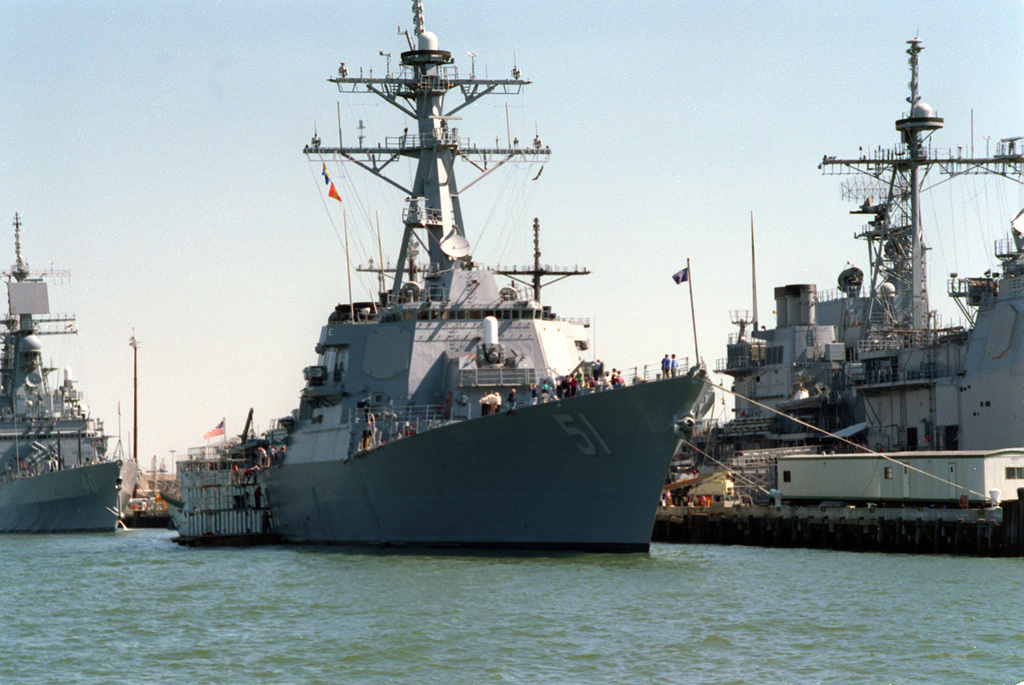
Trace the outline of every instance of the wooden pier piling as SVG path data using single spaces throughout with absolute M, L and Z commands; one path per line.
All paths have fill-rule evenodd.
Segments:
M 870 552 L 946 554 L 985 556 L 1024 556 L 1024 489 L 1020 489 L 1017 500 L 1005 501 L 995 508 L 969 509 L 918 507 L 846 507 L 796 506 L 698 507 L 660 507 L 657 515 L 652 537 L 653 542 L 740 545 L 768 547 L 796 547 Z

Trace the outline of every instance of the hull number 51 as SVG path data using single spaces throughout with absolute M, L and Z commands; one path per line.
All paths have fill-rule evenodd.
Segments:
M 577 438 L 576 447 L 584 454 L 590 456 L 597 454 L 599 450 L 605 454 L 611 454 L 611 450 L 592 424 L 584 415 L 557 414 L 553 416 L 561 426 L 567 435 Z

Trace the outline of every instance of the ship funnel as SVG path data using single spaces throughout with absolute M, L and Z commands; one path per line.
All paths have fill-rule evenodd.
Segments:
M 816 326 L 816 305 L 817 301 L 816 286 L 812 284 L 801 284 L 777 287 L 774 292 L 776 303 L 777 327 L 782 328 L 789 326 Z

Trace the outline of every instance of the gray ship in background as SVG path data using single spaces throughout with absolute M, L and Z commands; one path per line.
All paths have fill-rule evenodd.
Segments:
M 709 397 L 705 370 L 697 366 L 669 379 L 634 371 L 615 389 L 580 391 L 576 396 L 531 404 L 531 388 L 577 374 L 586 382 L 600 371 L 582 355 L 589 347 L 584 324 L 561 318 L 539 302 L 539 292 L 498 285 L 495 273 L 472 260 L 459 194 L 506 162 L 545 160 L 551 151 L 537 138 L 528 146 L 478 147 L 461 138 L 454 124 L 466 106 L 489 94 L 515 95 L 528 83 L 514 67 L 510 79 L 481 78 L 459 71 L 434 34 L 423 29 L 422 5 L 413 1 L 415 30 L 396 76 L 350 76 L 344 64 L 332 81 L 342 93 L 373 93 L 414 120 L 403 134 L 372 146 L 326 148 L 316 136 L 303 152 L 323 166 L 329 183 L 328 163 L 348 160 L 399 189 L 406 197 L 403 239 L 391 286 L 374 301 L 338 305 L 319 335 L 316 364 L 307 367 L 299 408 L 280 423 L 287 429 L 285 457 L 260 472 L 276 531 L 285 541 L 373 545 L 647 551 L 660 492 L 679 438 L 695 423 L 695 408 Z M 414 179 L 408 185 L 384 175 L 391 161 L 415 159 Z M 455 181 L 455 166 L 467 161 L 480 175 L 461 188 Z M 481 417 L 482 398 L 496 394 L 503 400 L 501 410 Z M 447 95 L 462 95 L 461 103 L 446 106 Z M 416 251 L 428 261 L 416 264 Z
M 1010 236 L 994 245 L 999 268 L 969 278 L 950 273 L 946 289 L 966 319 L 966 325 L 943 326 L 937 313 L 929 308 L 921 203 L 922 187 L 928 172 L 953 177 L 966 174 L 996 174 L 1018 183 L 1024 180 L 1022 138 L 1002 139 L 993 156 L 979 157 L 932 146 L 931 137 L 944 123 L 918 93 L 919 39 L 908 41 L 911 71 L 909 112 L 895 123 L 901 143 L 848 159 L 825 156 L 820 166 L 825 174 L 853 174 L 842 190 L 860 205 L 853 213 L 868 220 L 858 235 L 868 246 L 868 273 L 851 265 L 839 274 L 837 290 L 823 291 L 809 283 L 774 288 L 776 327 L 760 326 L 756 311 L 732 313 L 740 331 L 730 337 L 727 358 L 716 363 L 716 371 L 732 376 L 736 415 L 730 421 L 700 426 L 684 456 L 706 470 L 729 469 L 737 478 L 737 487 L 757 501 L 776 487 L 784 497 L 800 495 L 810 499 L 877 500 L 886 483 L 906 476 L 900 499 L 935 502 L 948 496 L 911 492 L 908 472 L 920 467 L 949 485 L 952 497 L 983 501 L 984 491 L 963 489 L 965 458 L 1024 446 L 1024 212 L 1009 220 Z M 985 476 L 986 485 L 1009 493 L 1024 485 L 1024 460 L 1004 456 L 1009 461 Z M 842 459 L 826 460 L 822 455 L 865 452 L 887 453 L 886 461 L 872 462 L 870 474 L 855 475 Z M 813 485 L 795 482 L 811 462 L 817 465 Z
M 69 368 L 65 368 L 59 385 L 52 387 L 48 376 L 58 370 L 44 366 L 41 335 L 76 333 L 71 316 L 50 316 L 46 276 L 54 273 L 31 274 L 21 254 L 19 217 L 14 215 L 16 263 L 4 277 L 7 283 L 9 313 L 2 323 L 6 328 L 0 361 L 0 533 L 35 533 L 113 531 L 138 479 L 138 470 L 132 461 L 107 458 L 107 439 L 100 420 L 91 418 Z

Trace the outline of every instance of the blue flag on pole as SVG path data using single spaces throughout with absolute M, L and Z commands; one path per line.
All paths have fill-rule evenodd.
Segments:
M 673 275 L 672 277 L 675 283 L 678 284 L 688 281 L 689 275 L 689 266 L 681 270 Z

